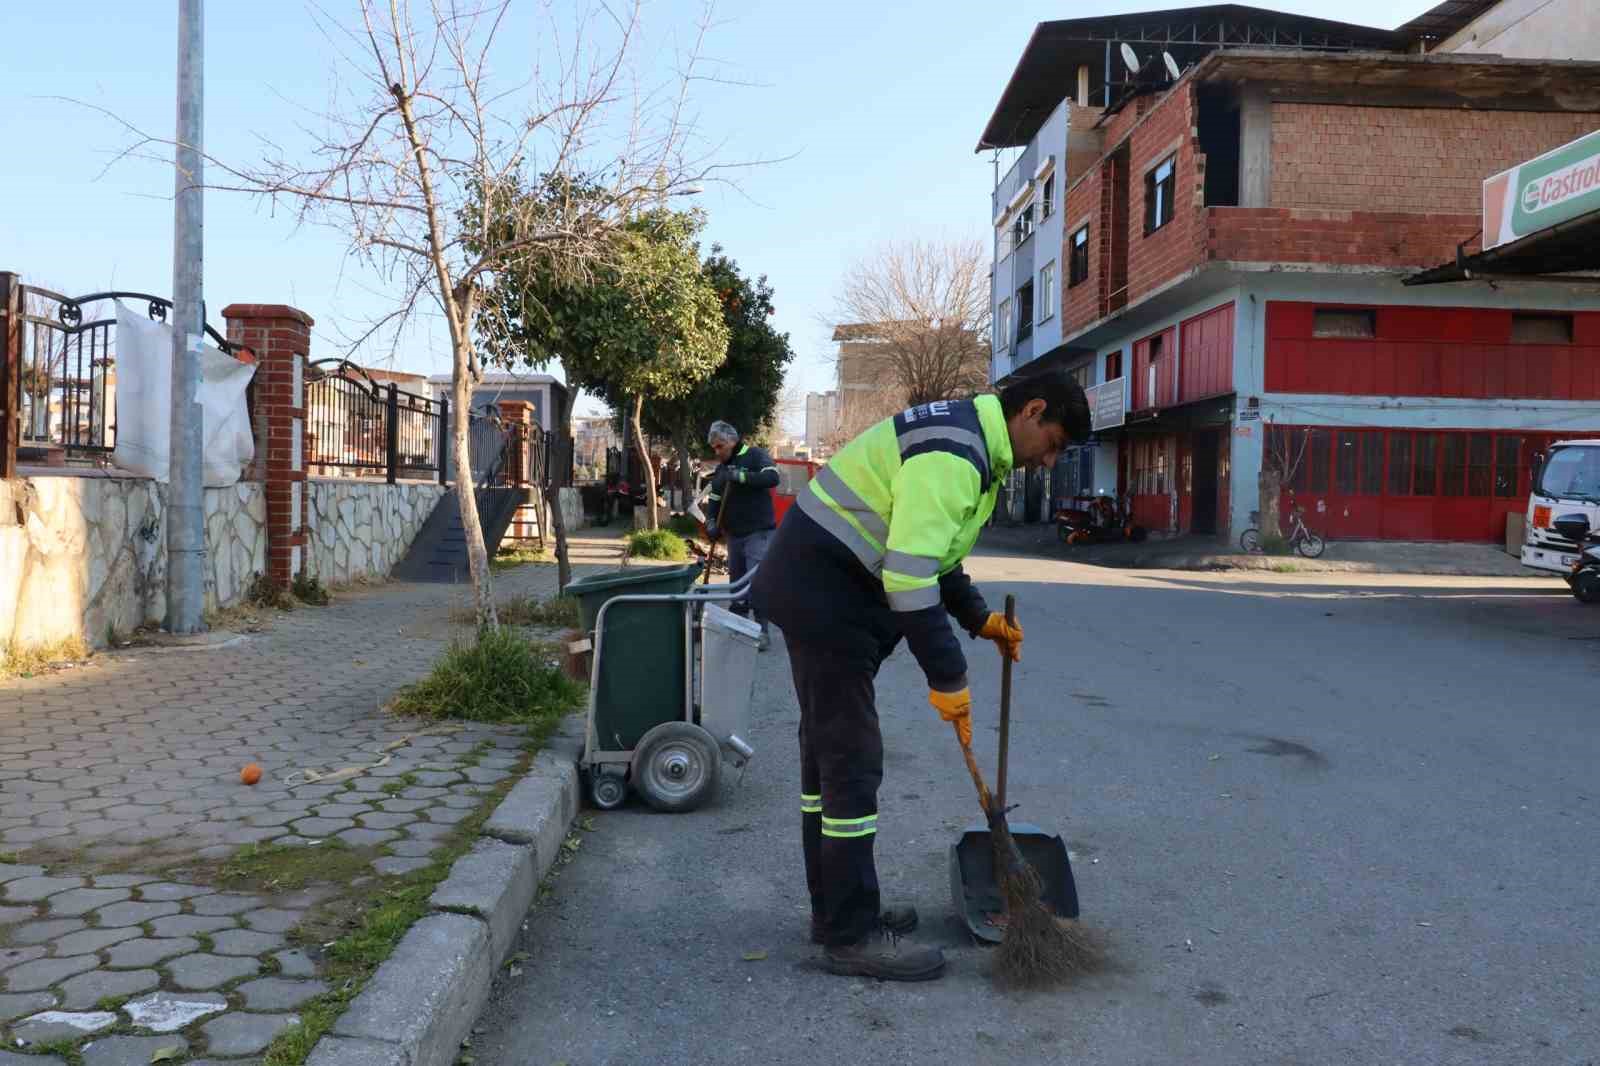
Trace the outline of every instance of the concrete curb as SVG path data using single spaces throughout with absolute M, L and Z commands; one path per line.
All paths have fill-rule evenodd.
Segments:
M 1309 559 L 1296 555 L 1268 556 L 1269 555 L 1215 554 L 1176 554 L 1168 556 L 1157 555 L 1131 560 L 1107 561 L 1066 559 L 1110 569 L 1131 570 L 1210 571 L 1243 571 L 1367 575 L 1480 577 L 1510 579 L 1537 578 L 1541 575 L 1525 571 L 1510 573 L 1507 568 L 1467 565 L 1432 565 L 1380 564 L 1354 560 L 1326 559 Z
M 310 1066 L 451 1066 L 489 996 L 494 975 L 506 957 L 542 879 L 555 863 L 581 805 L 576 764 L 582 749 L 582 716 L 567 719 L 489 818 L 473 848 L 456 862 L 430 899 L 431 914 L 413 926 L 326 1036 L 319 1040 L 306 1062 Z

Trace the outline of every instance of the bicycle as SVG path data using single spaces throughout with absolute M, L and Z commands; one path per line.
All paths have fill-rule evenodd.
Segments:
M 1325 538 L 1309 530 L 1303 521 L 1304 507 L 1296 505 L 1291 511 L 1291 531 L 1286 539 L 1292 549 L 1305 558 L 1316 558 L 1322 554 L 1326 546 Z M 1240 548 L 1249 553 L 1262 554 L 1261 537 L 1259 527 L 1260 511 L 1252 511 L 1250 520 L 1256 524 L 1241 533 Z

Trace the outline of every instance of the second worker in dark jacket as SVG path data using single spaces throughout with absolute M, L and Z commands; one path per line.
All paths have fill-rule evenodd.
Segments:
M 763 561 L 776 524 L 772 493 L 779 483 L 779 472 L 769 455 L 762 449 L 743 442 L 737 429 L 727 422 L 717 421 L 710 428 L 707 441 L 721 462 L 713 476 L 707 511 L 709 521 L 708 530 L 713 540 L 723 535 L 727 537 L 730 581 L 736 583 Z M 732 609 L 741 614 L 751 613 L 746 599 L 735 603 Z M 756 617 L 765 629 L 765 622 L 758 613 Z

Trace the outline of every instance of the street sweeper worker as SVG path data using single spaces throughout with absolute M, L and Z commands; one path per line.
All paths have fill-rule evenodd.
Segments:
M 1029 377 L 991 395 L 918 405 L 866 429 L 821 469 L 785 515 L 754 584 L 755 605 L 785 637 L 800 711 L 802 841 L 812 912 L 812 940 L 824 945 L 824 964 L 831 972 L 893 980 L 923 980 L 938 976 L 945 964 L 940 950 L 901 944 L 897 936 L 916 928 L 914 907 L 883 907 L 873 858 L 883 754 L 873 683 L 881 664 L 903 637 L 927 678 L 930 704 L 970 742 L 971 732 L 967 664 L 952 618 L 971 636 L 992 639 L 1004 654 L 1019 659 L 1023 632 L 989 607 L 960 566 L 993 512 L 999 486 L 1015 468 L 1049 467 L 1065 444 L 1088 436 L 1089 416 L 1084 390 L 1060 372 Z
M 727 421 L 715 421 L 708 431 L 708 443 L 719 461 L 707 501 L 708 535 L 714 541 L 726 535 L 730 583 L 738 583 L 752 569 L 758 568 L 765 557 L 776 522 L 771 492 L 780 482 L 779 471 L 766 451 L 744 442 L 736 428 Z M 749 614 L 749 602 L 742 600 L 731 605 L 734 612 Z M 763 622 L 763 644 L 767 641 Z M 756 620 L 761 621 L 760 613 L 756 611 Z

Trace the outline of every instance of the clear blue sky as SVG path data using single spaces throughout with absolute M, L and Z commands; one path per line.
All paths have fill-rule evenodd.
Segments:
M 1175 6 L 1168 0 L 989 5 L 963 0 L 879 3 L 856 0 L 723 0 L 707 50 L 728 77 L 754 86 L 706 85 L 698 95 L 701 132 L 728 159 L 793 157 L 742 173 L 739 190 L 710 186 L 697 201 L 710 215 L 709 233 L 750 273 L 768 275 L 776 291 L 777 319 L 798 352 L 796 376 L 807 389 L 825 388 L 832 377 L 825 319 L 832 309 L 836 281 L 848 264 L 885 239 L 920 236 L 986 236 L 991 166 L 971 150 L 1037 21 Z M 167 137 L 173 127 L 176 0 L 79 0 L 71 5 L 5 3 L 0 28 L 8 56 L 0 74 L 6 153 L 0 181 L 0 267 L 73 295 L 115 287 L 169 295 L 171 276 L 171 168 L 128 160 L 101 172 L 125 139 L 113 122 L 52 96 L 89 100 Z M 283 142 L 328 98 L 334 62 L 303 6 L 212 0 L 207 5 L 206 149 L 222 158 L 253 159 L 260 137 Z M 216 326 L 221 306 L 236 301 L 292 303 L 317 318 L 314 357 L 343 354 L 342 335 L 393 299 L 383 282 L 346 260 L 338 234 L 302 228 L 241 196 L 212 192 L 206 202 L 206 295 Z M 1392 28 L 1433 5 L 1433 0 L 1265 0 L 1264 7 Z M 402 342 L 395 368 L 435 373 L 449 368 L 438 326 L 424 323 Z M 644 11 L 652 50 L 674 32 L 688 32 L 700 8 L 688 0 L 652 0 Z M 386 351 L 355 353 L 363 362 L 390 363 Z M 324 0 L 323 8 L 343 17 L 349 0 Z

